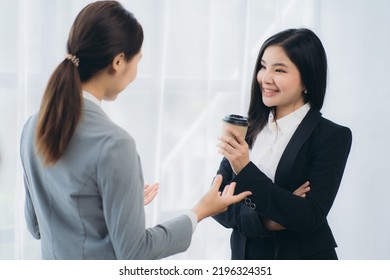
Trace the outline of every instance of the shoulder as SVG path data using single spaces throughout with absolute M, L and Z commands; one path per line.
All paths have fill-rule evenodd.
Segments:
M 318 126 L 318 130 L 320 130 L 324 132 L 324 133 L 335 134 L 339 134 L 348 136 L 352 137 L 352 133 L 351 129 L 347 127 L 334 122 L 326 118 L 321 116 L 321 119 Z
M 101 108 L 93 108 L 93 110 L 89 109 L 84 109 L 83 116 L 78 128 L 79 132 L 83 134 L 87 134 L 91 137 L 93 137 L 97 140 L 103 144 L 110 144 L 111 142 L 115 142 L 122 141 L 131 143 L 135 146 L 135 142 L 133 138 L 128 132 L 118 125 L 111 120 Z M 93 106 L 97 107 L 96 105 Z
M 303 120 L 300 126 L 304 126 L 305 128 L 309 127 L 313 128 L 315 133 L 328 134 L 340 133 L 348 135 L 352 135 L 352 134 L 351 130 L 347 127 L 340 124 L 334 122 L 324 117 L 320 111 L 311 108 Z
M 100 160 L 109 160 L 117 162 L 126 158 L 130 158 L 134 159 L 137 155 L 135 139 L 125 130 L 111 120 L 100 107 L 93 110 L 84 110 L 82 118 L 76 129 L 73 142 L 79 152 L 86 152 L 85 150 L 91 151 L 91 153 L 97 156 L 97 162 L 103 162 Z
M 25 155 L 26 157 L 29 153 L 26 151 L 32 150 L 33 144 L 32 146 L 33 141 L 33 137 L 34 133 L 32 127 L 32 120 L 33 118 L 34 117 L 30 116 L 25 123 L 22 129 L 20 137 L 19 150 L 20 155 L 22 160 L 22 165 L 23 163 Z
M 317 126 L 316 127 L 313 132 L 313 140 L 317 147 L 324 146 L 324 145 L 329 146 L 345 147 L 350 149 L 352 142 L 352 133 L 351 129 L 343 125 L 334 122 L 326 118 L 321 116 Z
M 36 112 L 34 115 L 29 116 L 25 123 L 24 124 L 22 131 L 22 133 L 26 133 L 26 131 L 33 130 L 37 121 L 38 115 Z
M 35 129 L 38 116 L 38 114 L 34 114 L 27 119 L 22 129 L 21 134 L 21 139 L 20 143 L 22 149 L 23 145 L 26 146 L 32 145 L 35 134 Z
M 108 119 L 108 120 L 100 123 L 100 128 L 103 132 L 101 136 L 97 137 L 99 138 L 98 142 L 101 144 L 100 148 L 100 152 L 101 156 L 106 157 L 110 157 L 118 160 L 124 158 L 132 158 L 137 156 L 137 150 L 136 143 L 134 139 L 128 132 L 118 125 Z

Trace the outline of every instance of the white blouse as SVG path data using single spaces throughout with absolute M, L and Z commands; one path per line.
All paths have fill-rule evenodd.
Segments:
M 100 107 L 101 107 L 101 101 L 92 94 L 84 90 L 82 91 L 83 97 L 83 98 L 91 101 Z
M 268 122 L 258 135 L 252 148 L 249 153 L 250 160 L 268 177 L 273 181 L 274 181 L 277 166 L 286 147 L 295 131 L 310 109 L 310 104 L 307 103 L 295 111 L 276 121 L 273 112 L 270 112 Z

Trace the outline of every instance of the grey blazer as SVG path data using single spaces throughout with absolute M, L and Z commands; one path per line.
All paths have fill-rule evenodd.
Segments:
M 25 125 L 22 132 L 20 152 L 24 171 L 24 179 L 26 192 L 25 213 L 28 230 L 37 239 L 41 239 L 42 259 L 157 259 L 185 251 L 190 244 L 192 235 L 192 225 L 189 216 L 183 215 L 152 228 L 145 229 L 145 217 L 143 201 L 144 184 L 140 161 L 133 138 L 125 131 L 112 122 L 100 107 L 92 102 L 84 99 L 83 115 L 64 154 L 54 166 L 44 167 L 34 148 L 34 138 L 37 115 L 32 116 Z

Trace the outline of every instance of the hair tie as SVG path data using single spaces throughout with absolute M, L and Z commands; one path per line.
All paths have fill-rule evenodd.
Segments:
M 77 67 L 79 66 L 79 62 L 80 62 L 79 58 L 75 55 L 71 54 L 68 54 L 65 56 L 67 60 L 69 60 Z

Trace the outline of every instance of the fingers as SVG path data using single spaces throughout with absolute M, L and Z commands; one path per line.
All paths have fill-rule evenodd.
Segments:
M 227 132 L 231 135 L 222 135 L 217 139 L 221 142 L 216 146 L 219 147 L 219 153 L 222 154 L 225 152 L 232 154 L 237 150 L 245 149 L 247 145 L 246 141 L 245 140 L 241 135 L 241 134 L 236 131 L 232 129 L 228 128 Z
M 214 178 L 211 189 L 206 193 L 203 196 L 199 201 L 192 209 L 196 215 L 199 221 L 207 217 L 215 215 L 227 210 L 227 207 L 232 204 L 237 203 L 243 200 L 247 196 L 251 195 L 251 192 L 247 191 L 234 196 L 234 194 L 236 183 L 232 183 L 226 186 L 222 192 L 220 191 L 220 187 L 222 183 L 222 176 L 218 174 Z
M 239 148 L 240 146 L 240 144 L 238 140 L 233 137 L 231 137 L 223 135 L 223 136 L 218 137 L 218 139 L 220 142 L 220 143 L 216 145 L 221 149 L 227 150 L 228 152 L 230 151 L 234 151 L 234 150 Z M 239 134 L 237 135 L 242 138 Z
M 227 136 L 222 136 L 218 138 L 221 142 L 217 144 L 218 149 L 218 153 L 222 155 L 228 159 L 235 174 L 238 174 L 249 162 L 249 151 L 247 143 L 241 138 L 243 142 L 241 144 L 231 137 Z M 234 133 L 239 136 L 237 132 Z
M 158 190 L 159 186 L 159 183 L 154 183 L 153 185 L 145 184 L 144 187 L 144 195 L 146 196 L 151 193 L 157 190 Z
M 222 175 L 219 174 L 214 177 L 212 186 L 211 191 L 214 192 L 218 193 L 223 179 Z
M 218 138 L 221 142 L 217 144 L 218 149 L 218 153 L 219 153 L 225 156 L 229 155 L 233 155 L 239 147 L 238 143 L 236 141 L 229 137 L 223 137 L 219 138 Z
M 237 203 L 243 200 L 247 197 L 253 194 L 249 191 L 245 191 L 232 197 L 233 199 L 233 200 L 232 204 Z
M 297 196 L 304 197 L 306 196 L 306 193 L 310 191 L 310 185 L 309 187 L 310 183 L 307 181 L 303 184 L 292 193 Z
M 230 137 L 225 135 L 221 137 L 221 140 L 224 139 L 230 138 L 236 142 L 241 145 L 245 143 L 246 143 L 244 138 L 243 137 L 237 130 L 227 127 L 226 130 L 228 136 L 229 134 L 233 137 Z
M 151 193 L 147 196 L 145 196 L 144 201 L 144 206 L 148 205 L 157 195 L 158 193 L 158 191 L 155 191 Z
M 308 187 L 304 190 L 295 192 L 293 194 L 300 197 L 306 197 L 306 193 L 310 191 L 310 187 Z
M 223 197 L 232 196 L 234 195 L 234 191 L 236 183 L 234 182 L 229 185 L 226 185 L 221 195 Z
M 300 186 L 300 188 L 304 188 L 308 187 L 310 183 L 308 182 L 310 181 L 306 181 L 305 183 Z
M 239 133 L 235 130 L 228 128 L 228 130 L 236 139 L 238 143 L 238 144 L 242 145 L 246 143 L 245 140 L 240 133 Z
M 309 185 L 309 183 L 307 180 L 306 182 L 296 189 L 294 192 L 301 192 L 306 189 Z
M 149 184 L 145 184 L 144 187 L 144 204 L 145 206 L 149 204 L 156 196 L 158 194 L 159 184 L 160 183 L 154 183 L 151 187 Z
M 228 199 L 229 206 L 231 204 L 237 203 L 249 196 L 253 194 L 249 191 L 245 191 L 239 194 L 235 195 L 234 194 L 236 184 L 237 183 L 233 182 L 231 184 L 226 186 L 223 191 L 221 196 Z

